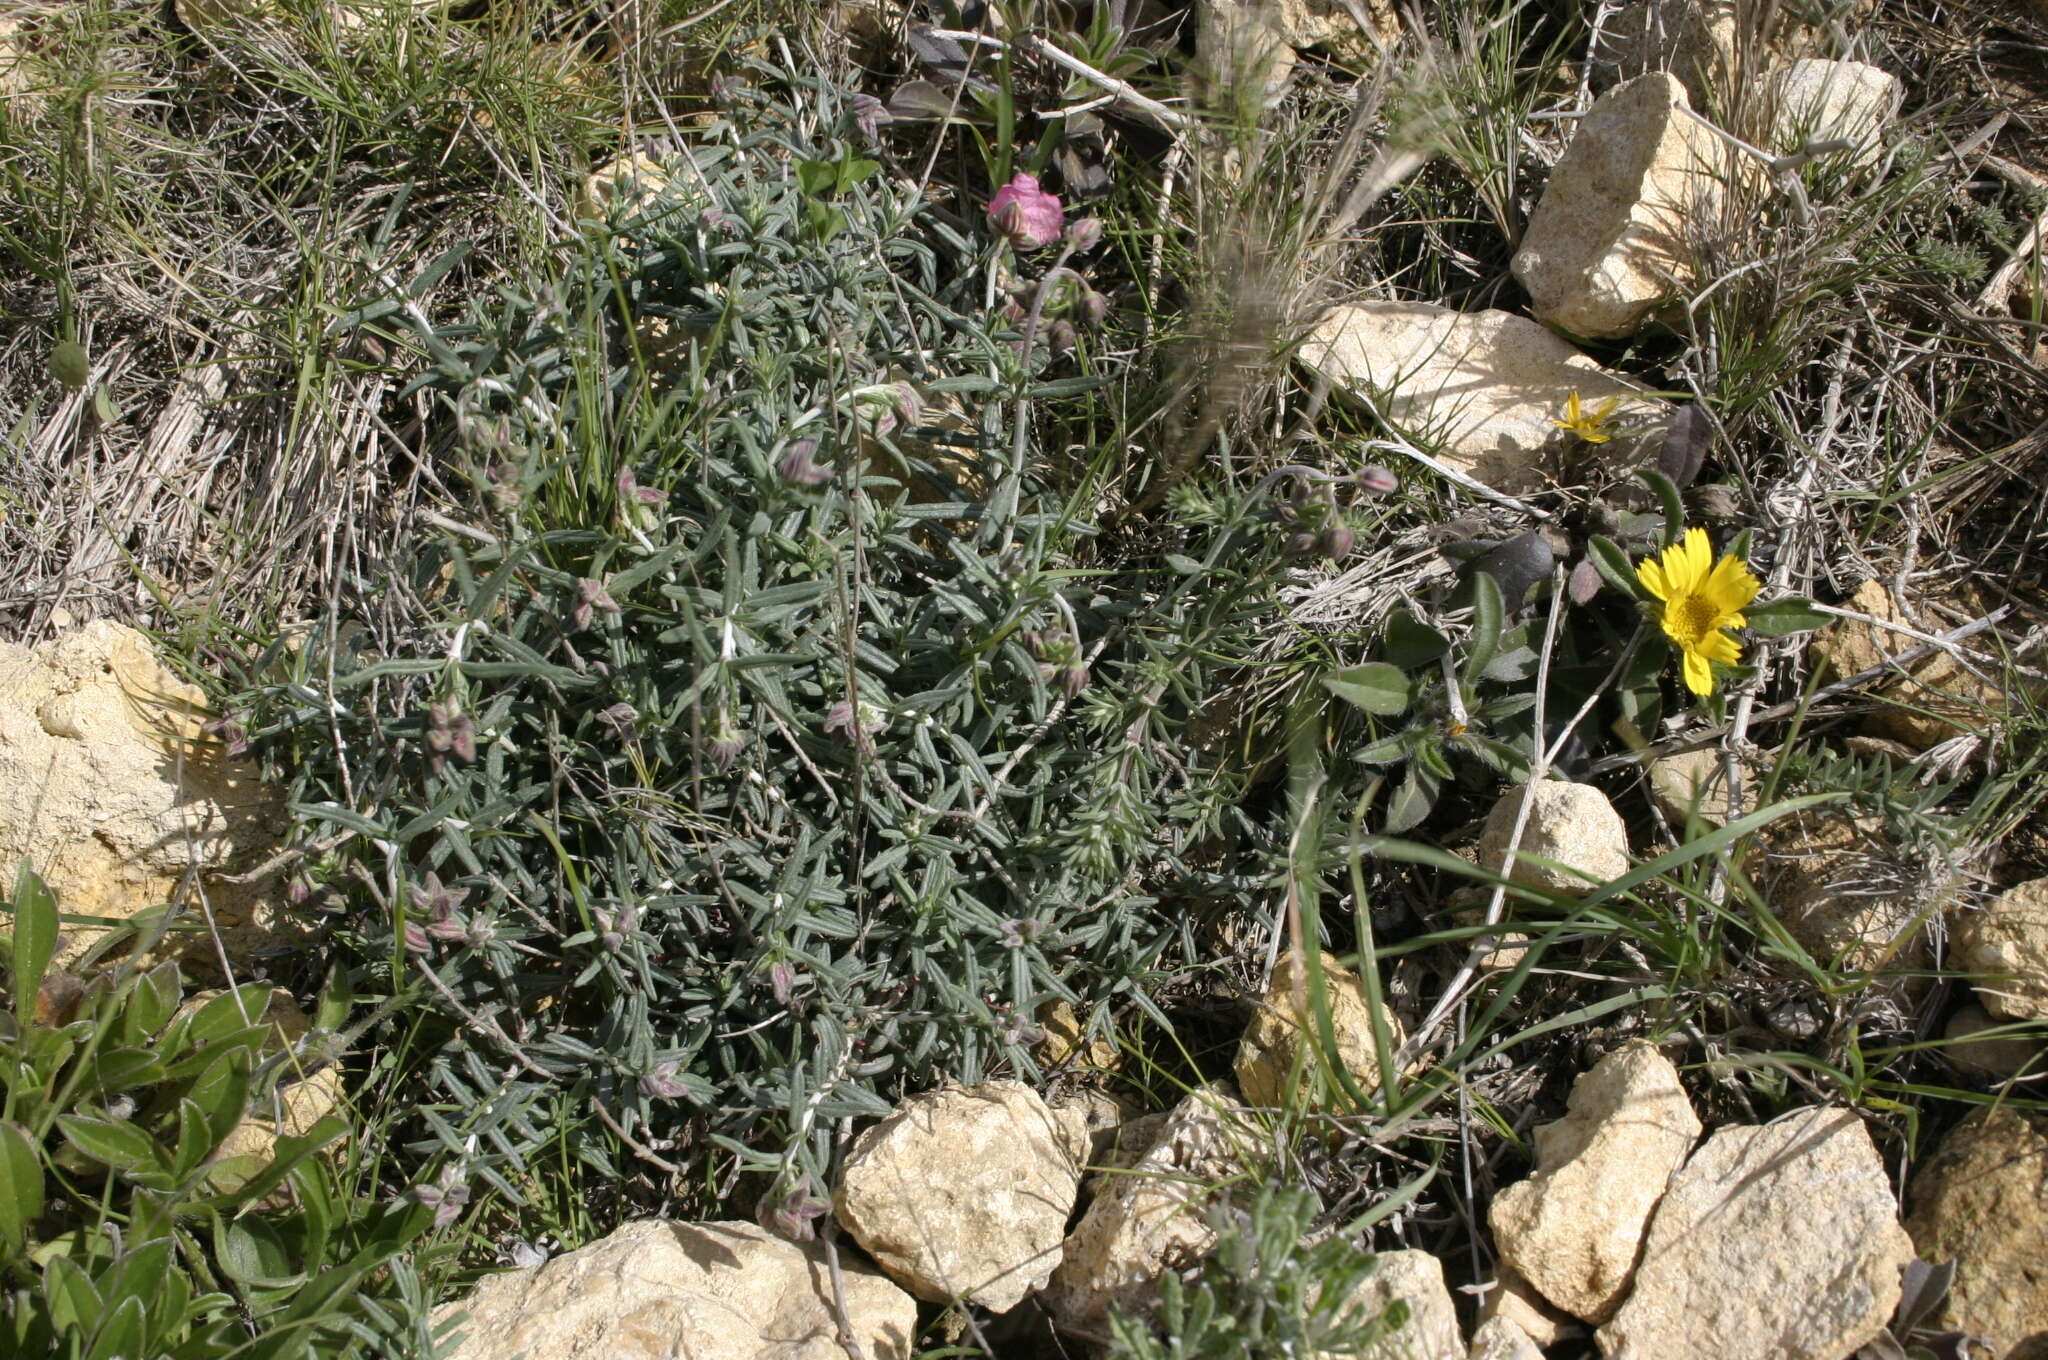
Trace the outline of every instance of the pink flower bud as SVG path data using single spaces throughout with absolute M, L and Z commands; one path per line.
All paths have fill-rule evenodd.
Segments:
M 1017 249 L 1038 250 L 1059 238 L 1064 227 L 1064 209 L 1058 197 L 1041 189 L 1037 177 L 1021 172 L 992 196 L 988 211 L 989 219 Z
M 1374 494 L 1389 494 L 1398 489 L 1399 483 L 1395 474 L 1381 465 L 1371 464 L 1360 469 L 1354 476 L 1353 480 L 1361 489 Z
M 1103 225 L 1099 218 L 1087 217 L 1075 221 L 1066 230 L 1066 245 L 1077 253 L 1091 249 L 1100 242 L 1103 234 Z

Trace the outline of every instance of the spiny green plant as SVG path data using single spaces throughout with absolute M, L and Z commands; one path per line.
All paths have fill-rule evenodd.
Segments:
M 1210 1211 L 1218 1243 L 1188 1283 L 1171 1270 L 1162 1278 L 1158 1306 L 1148 1319 L 1119 1310 L 1112 1313 L 1110 1355 L 1120 1360 L 1273 1360 L 1302 1355 L 1337 1356 L 1399 1352 L 1411 1309 L 1397 1298 L 1376 1309 L 1362 1305 L 1357 1296 L 1377 1268 L 1377 1259 L 1341 1231 L 1307 1241 L 1320 1209 L 1312 1191 L 1267 1180 L 1242 1208 L 1223 1201 Z

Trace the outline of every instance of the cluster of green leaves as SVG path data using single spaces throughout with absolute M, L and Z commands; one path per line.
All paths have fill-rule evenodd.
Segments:
M 1118 1311 L 1112 1314 L 1110 1355 L 1119 1360 L 1279 1360 L 1283 1357 L 1361 1355 L 1384 1341 L 1396 1347 L 1409 1315 L 1408 1304 L 1397 1298 L 1376 1309 L 1360 1305 L 1359 1292 L 1376 1270 L 1377 1258 L 1340 1232 L 1310 1244 L 1304 1242 L 1320 1208 L 1313 1193 L 1296 1185 L 1267 1181 L 1242 1209 L 1223 1203 L 1212 1210 L 1218 1243 L 1190 1284 L 1171 1271 L 1162 1278 L 1159 1305 L 1149 1320 Z
M 1063 492 L 1013 452 L 1003 413 L 1082 406 L 1097 379 L 1045 377 L 987 305 L 993 248 L 923 208 L 909 188 L 855 172 L 831 177 L 832 231 L 812 213 L 824 181 L 788 167 L 847 165 L 856 124 L 829 83 L 763 74 L 801 85 L 794 100 L 740 92 L 660 196 L 566 248 L 560 284 L 433 327 L 403 297 L 370 299 L 342 320 L 422 353 L 450 464 L 477 473 L 476 526 L 407 551 L 387 590 L 423 600 L 413 632 L 381 641 L 348 619 L 264 660 L 265 678 L 237 703 L 255 749 L 289 780 L 303 838 L 327 843 L 309 886 L 341 897 L 336 934 L 363 999 L 406 997 L 393 1072 L 412 1157 L 449 1157 L 504 1204 L 527 1202 L 540 1159 L 611 1186 L 709 1133 L 743 1166 L 828 1184 L 833 1131 L 904 1087 L 1030 1064 L 1036 1011 L 1052 999 L 1144 1007 L 1187 920 L 1154 904 L 1234 806 L 1242 777 L 1180 739 L 1211 663 L 1239 647 L 1281 576 L 1279 548 L 1253 497 L 1230 501 L 1155 562 L 1091 570 L 1090 488 Z M 651 322 L 674 343 L 654 356 Z
M 378 1206 L 351 1196 L 322 1152 L 349 1130 L 345 1121 L 328 1114 L 298 1136 L 279 1136 L 270 1154 L 219 1155 L 222 1144 L 266 1085 L 274 1087 L 288 1054 L 265 1055 L 268 984 L 251 984 L 189 1006 L 177 964 L 138 965 L 151 942 L 146 931 L 129 961 L 86 976 L 51 970 L 60 918 L 54 897 L 24 864 L 15 883 L 8 951 L 12 1007 L 0 1024 L 0 1349 L 11 1355 L 97 1360 L 139 1357 L 306 1357 L 345 1354 L 401 1325 L 379 1302 L 384 1268 L 427 1224 L 424 1208 Z
M 1672 690 L 1675 654 L 1655 622 L 1657 603 L 1636 574 L 1630 551 L 1647 552 L 1677 542 L 1685 527 L 1678 486 L 1660 471 L 1646 469 L 1641 474 L 1661 509 L 1617 516 L 1624 540 L 1591 533 L 1570 598 L 1551 599 L 1558 589 L 1555 553 L 1537 532 L 1467 546 L 1465 579 L 1439 612 L 1456 623 L 1432 622 L 1407 607 L 1390 613 L 1376 660 L 1324 675 L 1323 688 L 1387 726 L 1351 754 L 1368 767 L 1402 771 L 1388 801 L 1381 831 L 1407 833 L 1428 818 L 1446 785 L 1460 781 L 1476 790 L 1527 779 L 1532 768 L 1581 767 L 1594 753 L 1582 732 L 1613 730 L 1655 733 Z M 1748 633 L 1759 639 L 1810 629 L 1825 621 L 1804 598 L 1786 595 L 1762 601 L 1746 611 Z M 1535 734 L 1537 681 L 1552 611 L 1561 612 L 1550 664 L 1544 734 Z M 1585 705 L 1599 700 L 1610 706 L 1604 720 L 1564 730 Z M 1745 531 L 1721 548 L 1722 554 L 1747 558 L 1751 539 Z M 1725 678 L 1741 681 L 1755 675 L 1750 667 L 1733 667 Z M 1718 717 L 1719 695 L 1706 701 Z

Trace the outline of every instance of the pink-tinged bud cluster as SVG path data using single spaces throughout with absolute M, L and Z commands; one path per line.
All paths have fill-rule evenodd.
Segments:
M 1020 172 L 992 196 L 988 211 L 990 221 L 1016 249 L 1037 251 L 1060 238 L 1065 228 L 1063 205 L 1058 197 L 1042 189 L 1035 176 Z
M 817 464 L 815 460 L 818 449 L 817 440 L 806 438 L 792 441 L 776 464 L 778 475 L 785 481 L 797 486 L 818 486 L 830 481 L 835 474 L 831 468 Z

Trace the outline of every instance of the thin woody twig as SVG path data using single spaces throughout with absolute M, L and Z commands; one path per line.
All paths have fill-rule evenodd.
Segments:
M 1038 56 L 1087 80 L 1170 128 L 1184 129 L 1196 126 L 1195 120 L 1141 93 L 1126 82 L 1107 74 L 1072 56 L 1036 34 L 1025 32 L 1010 42 L 974 30 L 932 29 L 929 35 L 938 39 L 969 43 L 1001 50 L 1014 47 Z

